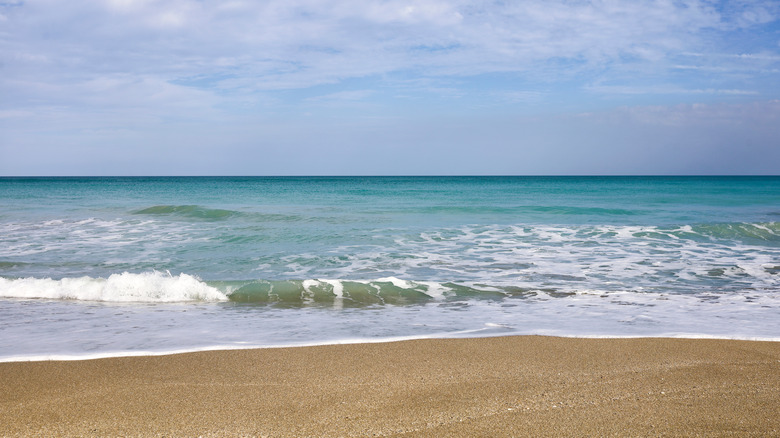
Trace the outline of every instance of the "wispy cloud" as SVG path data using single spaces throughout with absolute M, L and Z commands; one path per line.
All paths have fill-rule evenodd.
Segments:
M 20 55 L 5 68 L 12 73 L 33 72 L 43 80 L 63 80 L 58 70 L 74 80 L 119 73 L 156 76 L 169 81 L 194 75 L 214 77 L 213 85 L 224 89 L 259 90 L 301 88 L 348 79 L 410 70 L 419 75 L 475 75 L 498 72 L 514 72 L 535 76 L 551 63 L 558 68 L 558 76 L 568 77 L 584 70 L 608 70 L 631 64 L 660 64 L 659 71 L 673 54 L 704 50 L 712 41 L 701 31 L 718 32 L 725 27 L 758 25 L 777 18 L 777 8 L 771 3 L 729 7 L 729 15 L 708 1 L 648 1 L 626 2 L 602 1 L 530 1 L 524 2 L 462 1 L 326 1 L 294 0 L 258 2 L 208 2 L 181 0 L 107 0 L 101 3 L 75 0 L 67 3 L 39 0 L 1 10 L 10 19 L 2 39 L 4 51 Z
M 775 132 L 780 133 L 780 100 L 765 101 L 735 104 L 718 103 L 712 104 L 682 104 L 670 106 L 655 105 L 622 107 L 617 108 L 611 111 L 579 114 L 577 118 L 610 125 L 630 123 L 636 125 L 690 127 L 706 126 L 708 130 L 717 130 L 726 126 L 753 125 L 771 126 L 776 123 Z
M 780 3 L 774 0 L 736 1 L 710 0 L 533 0 L 514 2 L 495 0 L 224 0 L 32 0 L 0 2 L 0 147 L 47 143 L 38 137 L 54 133 L 74 146 L 113 133 L 142 142 L 189 135 L 192 126 L 198 126 L 198 142 L 211 130 L 236 136 L 236 143 L 251 144 L 258 125 L 269 131 L 281 118 L 288 122 L 307 113 L 351 120 L 358 113 L 365 120 L 392 120 L 397 117 L 497 117 L 509 119 L 519 114 L 572 114 L 613 108 L 674 108 L 678 105 L 762 103 L 780 98 L 780 47 L 777 35 Z M 373 127 L 354 127 L 359 138 L 371 135 Z M 293 129 L 294 136 L 303 144 L 314 141 Z M 513 137 L 496 135 L 500 142 L 511 142 Z M 446 139 L 459 141 L 466 136 L 451 136 Z M 423 138 L 423 127 L 413 129 Z M 747 113 L 731 113 L 735 119 Z
M 728 89 L 712 89 L 685 88 L 678 86 L 671 85 L 661 86 L 625 86 L 595 85 L 584 88 L 587 90 L 595 93 L 604 94 L 643 95 L 686 95 L 736 95 L 755 96 L 761 94 L 754 90 Z

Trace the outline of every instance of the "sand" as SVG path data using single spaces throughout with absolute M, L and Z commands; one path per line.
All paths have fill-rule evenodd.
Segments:
M 422 340 L 391 343 L 190 353 L 166 356 L 117 358 L 64 362 L 60 361 L 0 363 L 0 435 L 11 436 L 543 436 L 780 436 L 780 342 L 667 339 L 580 339 L 524 336 L 457 340 Z

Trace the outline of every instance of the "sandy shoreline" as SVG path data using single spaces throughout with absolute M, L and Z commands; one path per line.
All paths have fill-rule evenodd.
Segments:
M 433 340 L 294 348 L 202 352 L 163 356 L 113 358 L 81 361 L 0 363 L 0 436 L 529 436 L 659 436 L 780 436 L 780 342 L 697 339 L 584 339 L 520 336 L 493 338 Z

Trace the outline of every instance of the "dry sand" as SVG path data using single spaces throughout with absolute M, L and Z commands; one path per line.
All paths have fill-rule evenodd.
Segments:
M 66 362 L 0 363 L 0 435 L 9 436 L 519 436 L 780 436 L 780 342 L 665 339 L 576 339 L 526 336 L 457 340 L 423 340 L 392 343 L 192 353 L 166 356 L 119 358 Z

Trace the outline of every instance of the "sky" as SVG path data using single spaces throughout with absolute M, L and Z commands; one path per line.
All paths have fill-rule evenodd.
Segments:
M 648 0 L 534 0 L 520 1 L 460 0 L 267 0 L 263 1 L 159 0 L 0 0 L 0 175 L 343 175 L 780 174 L 780 1 Z

